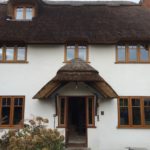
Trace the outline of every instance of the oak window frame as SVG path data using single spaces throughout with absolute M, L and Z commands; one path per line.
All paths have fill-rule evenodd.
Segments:
M 70 46 L 75 46 L 74 53 L 74 58 L 73 59 L 79 58 L 79 46 L 85 46 L 86 48 L 86 60 L 83 60 L 87 63 L 89 63 L 89 46 L 86 44 L 66 44 L 64 50 L 65 48 L 64 53 L 64 62 L 67 63 L 71 62 L 71 60 L 67 60 L 67 47 Z
M 143 47 L 142 45 L 129 45 L 125 44 L 127 45 L 118 45 L 116 47 L 116 63 L 121 64 L 121 63 L 124 64 L 122 63 L 126 64 L 125 63 L 129 64 L 132 63 L 130 64 L 134 63 L 132 64 L 141 63 L 139 64 L 146 63 L 150 63 L 150 47 L 148 44 L 148 51 L 147 49 L 148 53 L 148 60 L 143 60 L 139 59 L 141 58 L 141 50 L 140 52 L 142 46 Z M 126 60 L 122 61 L 117 58 L 119 58 L 118 51 L 119 53 L 119 49 L 118 46 L 125 46 L 125 59 Z M 135 60 L 130 60 L 130 53 L 129 52 L 130 48 L 129 47 L 131 46 L 136 46 L 136 55 L 137 59 Z
M 2 117 L 2 108 L 7 107 L 11 108 L 10 109 L 9 116 L 9 124 L 2 124 L 1 122 L 0 127 L 1 128 L 7 128 L 5 129 L 10 128 L 23 128 L 24 124 L 24 119 L 25 103 L 25 96 L 0 96 L 0 121 L 2 121 L 3 123 L 3 120 L 4 119 L 4 123 L 5 122 L 5 118 L 4 118 L 3 118 Z M 15 115 L 14 117 L 14 112 L 15 114 L 14 110 L 16 108 L 22 108 L 22 118 L 19 124 L 15 124 L 13 123 Z M 3 99 L 7 98 L 5 99 L 8 99 L 9 97 L 10 101 L 10 105 L 8 106 L 3 106 Z M 18 104 L 18 106 L 14 104 L 16 97 L 17 99 L 21 98 L 22 100 L 22 105 L 19 106 Z
M 2 51 L 2 60 L 0 60 L 0 63 L 27 63 L 27 47 L 25 46 L 3 46 L 1 47 Z M 6 58 L 6 54 L 7 48 L 13 48 L 14 49 L 13 58 L 12 60 L 7 60 Z M 26 59 L 23 60 L 18 60 L 18 49 L 20 48 L 24 48 L 25 50 L 24 58 Z
M 144 108 L 145 108 L 144 104 L 144 100 L 146 99 L 150 99 L 150 97 L 148 96 L 122 96 L 118 97 L 118 128 L 150 128 L 150 125 L 146 125 L 145 121 L 145 117 Z M 128 116 L 129 124 L 127 125 L 121 125 L 120 118 L 121 120 L 120 115 L 120 99 L 128 99 Z M 139 99 L 140 101 L 140 118 L 141 124 L 139 125 L 134 125 L 133 122 L 133 111 L 132 100 L 134 99 Z M 148 107 L 150 107 L 149 105 Z
M 14 7 L 14 20 L 19 21 L 32 21 L 32 20 L 35 16 L 35 7 L 31 5 L 18 5 Z M 31 8 L 32 10 L 32 18 L 31 19 L 27 19 L 26 16 L 26 10 L 27 8 Z M 17 10 L 18 8 L 22 8 L 23 10 L 23 15 L 22 13 L 23 17 L 22 15 L 23 18 L 21 19 L 17 19 Z

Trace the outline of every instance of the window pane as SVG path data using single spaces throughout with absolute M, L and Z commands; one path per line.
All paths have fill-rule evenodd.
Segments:
M 0 50 L 0 60 L 3 60 L 3 51 L 1 47 Z
M 118 61 L 125 61 L 125 46 L 118 46 Z
M 23 8 L 17 8 L 16 11 L 16 19 L 18 20 L 23 19 Z
M 94 99 L 90 98 L 88 100 L 88 124 L 92 125 L 93 123 L 93 114 L 92 116 L 93 112 L 93 104 L 92 106 L 93 102 L 93 100 Z
M 140 60 L 143 61 L 148 61 L 149 59 L 148 50 L 147 50 L 142 46 L 140 46 Z
M 65 110 L 65 99 L 63 97 L 60 101 L 60 124 L 64 124 L 64 120 Z
M 11 100 L 11 98 L 2 98 L 2 106 L 10 106 Z
M 150 125 L 150 107 L 145 107 L 144 110 L 145 119 L 145 123 L 146 125 Z
M 128 99 L 126 98 L 120 98 L 120 106 L 128 106 Z
M 141 116 L 140 107 L 133 107 L 132 110 L 133 121 L 133 125 L 141 125 Z
M 3 121 L 2 124 L 5 125 L 9 125 L 10 121 L 10 107 L 2 107 L 2 117 Z
M 26 8 L 26 19 L 32 20 L 32 15 L 33 11 L 32 13 L 33 9 L 31 8 Z
M 132 106 L 140 106 L 140 99 L 132 99 Z
M 6 51 L 6 60 L 14 60 L 14 48 L 7 48 Z
M 23 98 L 15 98 L 14 101 L 14 105 L 17 106 L 22 106 L 23 104 Z
M 129 119 L 128 112 L 128 107 L 121 107 L 120 110 L 120 125 L 128 125 L 129 124 L 129 120 L 128 117 Z
M 129 60 L 132 61 L 137 61 L 137 47 L 135 46 L 129 46 Z
M 144 99 L 144 106 L 150 106 L 150 99 Z
M 67 60 L 70 60 L 74 59 L 75 53 L 75 46 L 67 46 Z
M 15 107 L 14 110 L 13 123 L 15 125 L 21 123 L 22 119 L 22 107 Z
M 17 60 L 22 61 L 26 60 L 25 59 L 26 51 L 25 47 L 18 47 L 17 58 Z
M 86 46 L 78 46 L 78 57 L 85 61 L 88 59 L 86 57 L 87 55 L 86 56 L 87 48 Z
M 149 98 L 145 98 L 144 101 L 144 109 L 145 123 L 146 125 L 150 125 L 150 99 Z

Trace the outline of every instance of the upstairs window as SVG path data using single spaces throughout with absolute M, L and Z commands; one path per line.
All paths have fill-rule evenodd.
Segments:
M 15 10 L 15 19 L 18 20 L 32 20 L 32 19 L 34 16 L 34 8 L 29 6 L 30 7 L 26 6 L 28 7 L 22 6 L 20 7 L 16 7 Z
M 3 46 L 5 47 L 0 47 L 0 63 L 16 63 L 23 62 L 27 62 L 27 51 L 26 47 L 20 47 L 14 46 L 16 47 Z
M 75 58 L 79 58 L 87 62 L 89 61 L 88 58 L 88 52 L 89 54 L 88 50 L 88 46 L 84 45 L 81 45 L 75 44 L 73 45 L 67 45 L 65 49 L 65 62 L 69 62 L 71 60 Z
M 122 45 L 118 46 L 117 45 L 116 56 L 116 62 L 119 63 L 150 63 L 150 51 L 148 46 L 148 48 L 140 45 L 137 46 L 133 45 L 127 46 L 129 45 L 123 46 L 125 45 L 120 46 Z
M 142 127 L 140 128 L 150 127 L 150 97 L 120 97 L 118 100 L 118 113 L 119 118 L 118 127 L 130 127 L 128 128 Z

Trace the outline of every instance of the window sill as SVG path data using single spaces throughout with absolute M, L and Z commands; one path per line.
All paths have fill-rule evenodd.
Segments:
M 30 62 L 27 61 L 0 61 L 0 65 L 1 63 L 4 64 L 26 64 Z
M 62 63 L 68 63 L 68 64 L 72 62 L 70 61 L 65 61 Z M 89 64 L 92 62 L 88 61 L 84 61 Z
M 115 64 L 150 64 L 150 62 L 115 62 Z
M 0 129 L 22 129 L 24 126 L 25 125 L 0 125 Z
M 8 21 L 21 22 L 30 22 L 34 19 L 8 19 L 10 18 L 6 19 Z
M 150 126 L 117 126 L 118 129 L 150 129 Z

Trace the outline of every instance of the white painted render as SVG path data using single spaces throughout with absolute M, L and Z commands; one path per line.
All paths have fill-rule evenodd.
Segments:
M 64 45 L 28 45 L 28 53 L 27 55 L 28 63 L 24 64 L 0 64 L 0 95 L 25 95 L 25 118 L 28 119 L 33 117 L 31 116 L 41 116 L 45 117 L 49 119 L 49 126 L 54 129 L 54 119 L 53 114 L 55 114 L 55 108 L 54 97 L 49 98 L 51 99 L 41 101 L 33 99 L 32 98 L 44 85 L 54 77 L 57 71 L 60 67 L 64 65 Z M 105 79 L 120 96 L 150 96 L 150 64 L 115 64 L 115 46 L 113 45 L 109 46 L 91 45 L 89 47 L 89 57 L 90 63 L 94 68 L 98 70 L 100 75 Z M 125 150 L 125 147 L 144 147 L 150 150 L 150 129 L 118 129 L 117 126 L 118 122 L 117 103 L 117 99 L 105 100 L 99 99 L 100 103 L 99 110 L 100 121 L 97 121 L 97 117 L 95 117 L 96 123 L 96 128 L 88 128 L 88 147 L 92 148 L 92 150 Z M 79 96 L 92 95 L 94 92 L 94 90 L 87 86 L 83 84 L 79 85 L 78 89 L 75 89 L 75 83 L 71 83 L 65 87 L 56 92 L 61 95 L 74 96 Z M 59 129 L 60 132 L 65 135 L 65 129 Z M 104 111 L 104 115 L 101 115 L 100 111 Z M 57 117 L 55 117 L 56 122 L 55 126 L 57 126 Z

